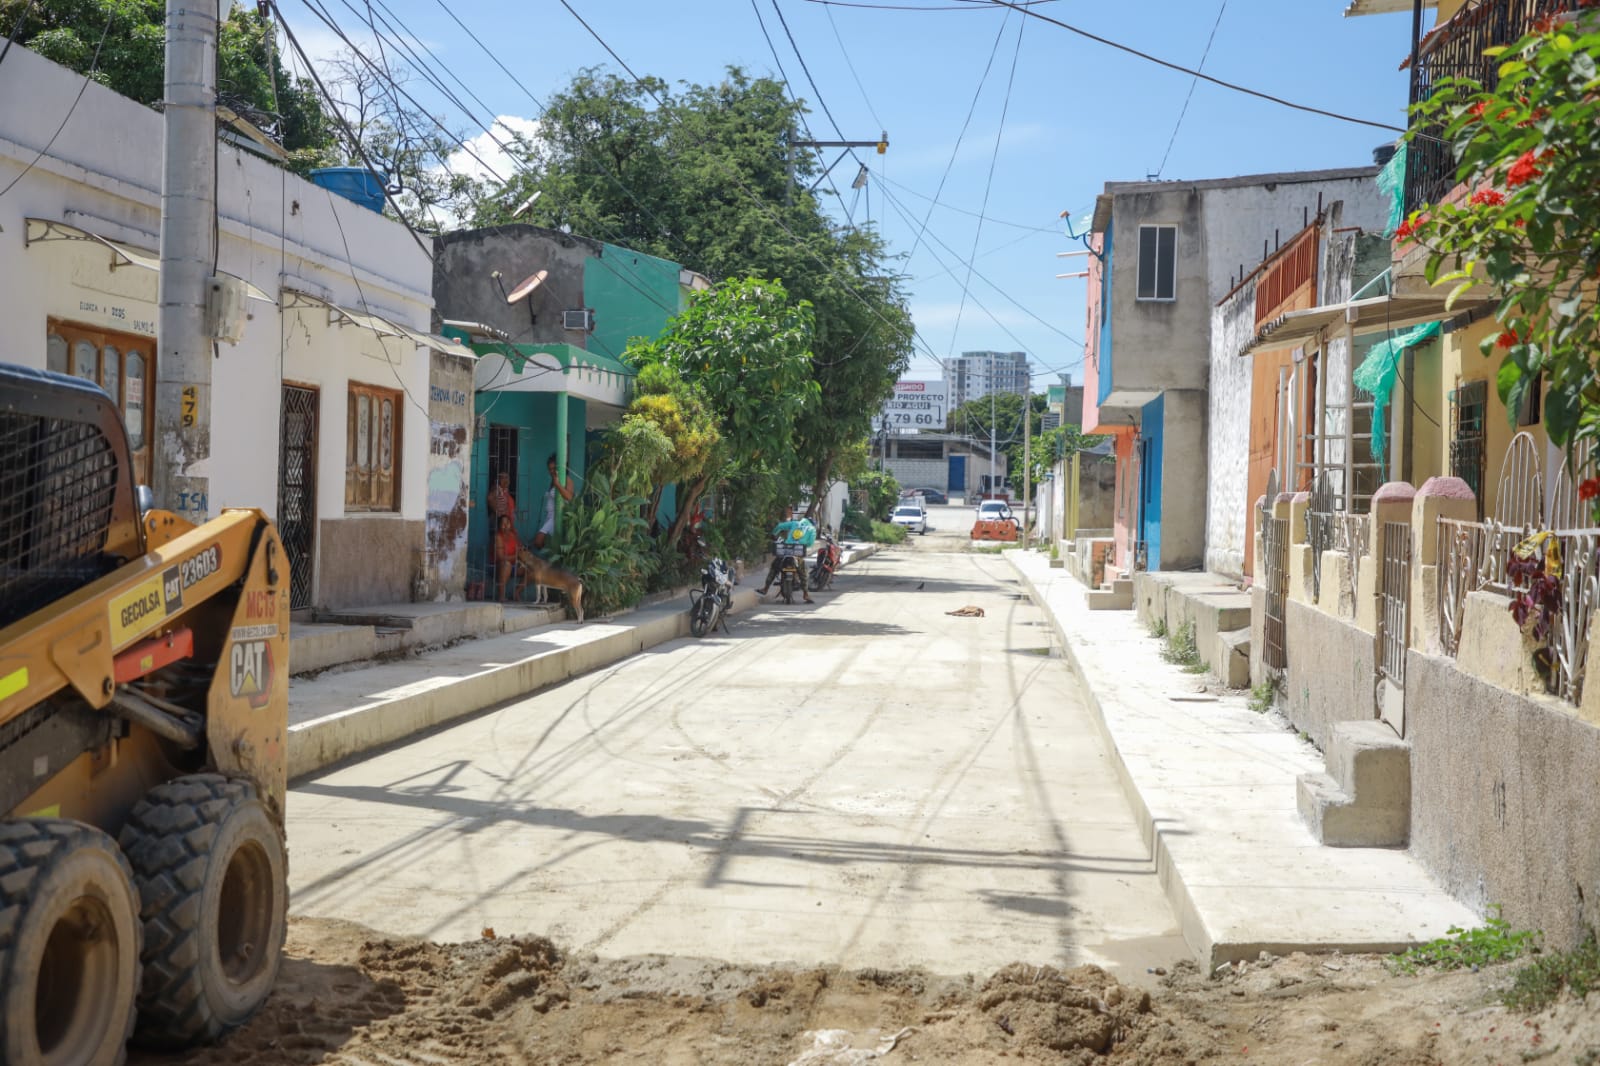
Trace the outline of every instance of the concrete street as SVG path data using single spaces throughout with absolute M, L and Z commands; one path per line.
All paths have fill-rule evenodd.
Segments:
M 670 643 L 606 669 L 297 785 L 289 797 L 293 912 L 354 920 L 385 932 L 454 940 L 496 933 L 542 933 L 575 950 L 888 967 L 919 965 L 944 973 L 993 968 L 1010 961 L 1123 964 L 1129 977 L 1188 954 L 1073 675 L 1050 647 L 1050 630 L 1000 557 L 967 551 L 971 508 L 933 508 L 934 532 L 843 571 L 815 606 L 769 604 L 735 616 L 732 634 Z M 945 612 L 973 604 L 984 618 L 948 617 Z

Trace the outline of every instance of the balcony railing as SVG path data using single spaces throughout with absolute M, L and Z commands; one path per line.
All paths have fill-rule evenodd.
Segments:
M 1410 103 L 1430 98 L 1441 81 L 1454 77 L 1472 77 L 1490 91 L 1497 85 L 1499 60 L 1484 57 L 1484 49 L 1513 43 L 1530 31 L 1536 22 L 1547 16 L 1576 10 L 1581 0 L 1477 0 L 1425 37 L 1416 66 Z M 1439 139 L 1439 126 L 1427 126 L 1420 131 L 1430 136 L 1415 138 L 1407 151 L 1405 197 L 1406 212 L 1442 200 L 1456 184 L 1456 168 L 1450 145 Z

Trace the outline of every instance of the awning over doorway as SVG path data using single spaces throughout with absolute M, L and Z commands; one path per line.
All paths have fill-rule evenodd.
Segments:
M 477 353 L 457 341 L 406 326 L 370 312 L 344 307 L 318 296 L 300 290 L 284 288 L 284 309 L 312 306 L 327 310 L 330 325 L 353 325 L 382 337 L 387 336 L 406 340 L 448 355 L 475 359 Z
M 84 241 L 104 247 L 110 254 L 109 269 L 114 271 L 128 266 L 160 273 L 160 262 L 158 253 L 133 246 L 124 242 L 114 240 L 62 221 L 29 217 L 26 221 L 25 246 L 52 241 Z M 219 272 L 240 282 L 251 299 L 269 303 L 277 302 L 264 291 L 245 280 L 223 272 Z
M 1403 297 L 1380 296 L 1288 312 L 1262 324 L 1254 338 L 1240 350 L 1241 356 L 1255 351 L 1298 347 L 1331 329 L 1341 329 L 1348 323 L 1356 334 L 1402 330 L 1430 322 L 1437 322 L 1465 312 L 1483 302 L 1483 298 L 1469 293 L 1447 309 L 1444 295 Z

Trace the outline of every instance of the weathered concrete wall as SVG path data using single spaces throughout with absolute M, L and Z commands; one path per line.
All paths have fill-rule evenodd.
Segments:
M 1206 396 L 1203 391 L 1171 390 L 1165 393 L 1162 457 L 1160 568 L 1164 570 L 1200 569 L 1204 566 L 1207 492 Z
M 1373 636 L 1349 620 L 1338 618 L 1309 605 L 1291 600 L 1286 605 L 1286 643 L 1288 662 L 1285 681 L 1284 712 L 1296 728 L 1307 733 L 1318 747 L 1326 750 L 1335 722 L 1369 720 L 1374 717 L 1375 650 Z
M 318 608 L 338 609 L 408 602 L 412 600 L 413 579 L 417 573 L 419 549 L 424 542 L 425 522 L 408 520 L 392 515 L 323 520 L 320 524 L 319 585 Z
M 1237 354 L 1255 334 L 1256 281 L 1252 278 L 1212 312 L 1210 374 L 1208 394 L 1209 431 L 1207 437 L 1208 472 L 1205 565 L 1209 570 L 1236 577 L 1243 577 L 1251 518 L 1247 499 L 1249 434 L 1252 378 L 1252 357 Z
M 426 541 L 429 557 L 427 577 L 430 597 L 439 600 L 463 599 L 467 571 L 468 511 L 474 396 L 474 368 L 472 360 L 437 352 L 431 352 L 429 404 L 430 444 L 427 478 Z
M 1600 730 L 1575 718 L 1569 708 L 1551 699 L 1522 697 L 1464 674 L 1451 659 L 1411 652 L 1407 660 L 1407 732 L 1413 746 L 1411 850 L 1452 893 L 1477 908 L 1499 903 L 1512 926 L 1542 929 L 1550 947 L 1572 946 L 1600 923 L 1600 794 Z
M 433 285 L 434 302 L 441 318 L 478 322 L 500 329 L 522 344 L 564 343 L 586 348 L 587 334 L 563 329 L 563 310 L 585 308 L 584 272 L 587 261 L 602 256 L 603 248 L 599 242 L 526 224 L 453 232 L 437 238 Z M 541 269 L 549 273 L 528 298 L 509 305 L 505 297 L 522 281 Z
M 1115 456 L 1093 456 L 1085 454 L 1080 458 L 1078 525 L 1080 529 L 1112 529 L 1115 520 L 1117 475 Z

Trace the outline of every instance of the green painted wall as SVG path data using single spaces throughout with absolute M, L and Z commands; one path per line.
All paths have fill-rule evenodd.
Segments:
M 584 303 L 595 311 L 595 329 L 588 339 L 587 349 L 620 359 L 629 341 L 635 337 L 656 338 L 663 332 L 670 317 L 677 313 L 680 305 L 679 266 L 675 263 L 606 243 L 601 257 L 588 259 L 584 268 Z
M 561 393 L 536 393 L 480 390 L 475 396 L 476 412 L 484 424 L 483 435 L 474 439 L 468 524 L 468 584 L 487 580 L 489 551 L 488 493 L 493 484 L 489 443 L 494 426 L 517 429 L 517 468 L 512 490 L 517 502 L 516 532 L 525 543 L 532 540 L 542 519 L 544 495 L 550 484 L 545 460 L 557 449 L 558 404 L 567 406 L 567 464 L 577 491 L 582 492 L 587 465 L 586 431 L 587 401 Z

